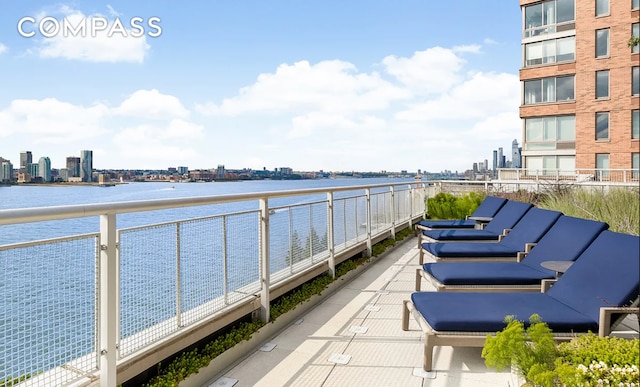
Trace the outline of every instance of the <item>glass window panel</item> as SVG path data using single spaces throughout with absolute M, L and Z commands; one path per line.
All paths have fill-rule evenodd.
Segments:
M 543 7 L 543 25 L 551 25 L 556 23 L 556 5 L 554 1 L 550 1 L 542 3 Z
M 555 174 L 556 166 L 556 156 L 543 156 L 543 164 L 544 174 Z
M 541 80 L 532 80 L 530 81 L 525 81 L 525 104 L 532 104 L 542 102 L 542 97 Z
M 560 175 L 575 175 L 575 156 L 557 156 L 557 166 L 560 171 Z
M 632 9 L 639 9 L 640 7 L 640 0 L 632 0 Z
M 557 23 L 560 23 L 574 20 L 575 6 L 575 0 L 557 0 Z
M 609 112 L 597 112 L 596 115 L 596 140 L 605 140 L 609 139 Z
M 632 68 L 632 95 L 636 95 L 640 94 L 640 66 L 636 66 Z
M 596 98 L 609 98 L 609 70 L 604 70 L 602 71 L 596 71 Z
M 559 39 L 557 41 L 557 56 L 556 58 L 557 62 L 573 60 L 575 59 L 575 36 Z
M 554 117 L 547 117 L 543 119 L 544 125 L 544 141 L 554 141 L 555 143 L 556 137 L 556 118 Z
M 542 24 L 542 4 L 538 4 L 525 7 L 525 29 L 529 29 L 541 26 Z
M 556 78 L 552 77 L 548 78 L 542 78 L 542 84 L 543 102 L 556 102 Z
M 575 116 L 561 116 L 557 118 L 557 123 L 558 141 L 575 141 Z
M 560 77 L 556 78 L 556 85 L 557 101 L 574 100 L 574 76 L 567 76 L 565 77 Z
M 636 37 L 640 37 L 640 23 L 633 23 L 632 26 L 632 35 Z M 632 47 L 632 52 L 635 53 L 639 53 L 640 51 L 640 44 L 639 44 Z
M 542 119 L 535 118 L 533 119 L 526 119 L 525 124 L 525 135 L 526 141 L 531 142 L 538 141 L 542 141 L 543 135 L 543 124 Z
M 632 171 L 632 176 L 634 179 L 638 179 L 640 172 L 638 171 L 640 168 L 640 153 L 632 153 L 632 169 L 634 169 L 633 173 Z
M 525 47 L 526 66 L 530 66 L 535 65 L 542 64 L 542 42 L 527 44 Z
M 596 154 L 596 168 L 599 169 L 609 169 L 609 154 Z
M 632 139 L 636 139 L 640 138 L 640 110 L 633 110 L 632 113 Z
M 543 42 L 543 63 L 555 63 L 556 61 L 556 40 L 549 40 L 551 41 L 547 41 Z
M 609 29 L 603 29 L 599 30 L 596 30 L 596 57 L 605 57 L 609 55 Z
M 543 158 L 541 157 L 526 157 L 526 169 L 528 170 L 529 174 L 536 174 L 536 170 L 541 172 L 543 168 Z
M 598 16 L 609 15 L 609 0 L 596 0 L 596 16 Z

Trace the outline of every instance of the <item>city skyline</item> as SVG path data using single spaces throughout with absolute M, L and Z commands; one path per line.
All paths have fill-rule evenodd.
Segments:
M 479 2 L 454 3 L 409 1 L 398 4 L 374 4 L 362 1 L 307 4 L 198 2 L 186 7 L 167 2 L 138 4 L 123 1 L 56 3 L 26 2 L 6 4 L 0 19 L 0 58 L 4 86 L 0 92 L 0 154 L 15 155 L 25 149 L 49 157 L 54 165 L 60 166 L 64 158 L 80 149 L 94 149 L 94 168 L 160 169 L 171 165 L 214 166 L 221 162 L 256 169 L 292 165 L 302 170 L 467 170 L 476 160 L 488 158 L 495 147 L 521 138 L 521 122 L 518 116 L 521 14 L 517 3 L 501 2 L 489 11 Z M 156 16 L 162 33 L 153 38 L 148 28 L 142 38 L 116 36 L 45 38 L 36 23 L 47 17 L 62 21 L 66 17 L 78 25 L 83 18 L 98 17 L 121 21 L 130 33 L 129 21 L 137 15 L 146 21 Z M 37 21 L 23 26 L 34 37 L 21 36 L 17 23 L 27 16 Z M 458 25 L 475 25 L 473 35 L 462 29 Z M 484 23 L 477 23 L 477 14 L 483 15 Z

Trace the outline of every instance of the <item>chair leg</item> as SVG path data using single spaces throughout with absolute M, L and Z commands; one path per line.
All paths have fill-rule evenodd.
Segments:
M 422 269 L 420 268 L 416 269 L 415 285 L 415 289 L 416 291 L 420 291 L 421 289 L 421 280 L 422 278 L 421 273 Z
M 404 300 L 403 303 L 402 325 L 402 330 L 404 331 L 408 331 L 409 329 L 409 310 L 407 306 L 409 300 Z
M 425 333 L 424 353 L 423 369 L 427 372 L 431 372 L 433 368 L 433 355 L 434 345 L 433 341 L 435 340 L 435 336 L 431 333 Z
M 424 252 L 422 248 L 420 246 L 419 253 L 419 262 L 418 262 L 420 266 L 422 266 L 424 262 Z

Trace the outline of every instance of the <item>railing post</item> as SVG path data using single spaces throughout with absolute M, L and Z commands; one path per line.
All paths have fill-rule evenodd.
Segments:
M 327 195 L 328 206 L 327 235 L 327 241 L 329 252 L 329 256 L 328 263 L 330 275 L 335 279 L 336 274 L 335 267 L 335 255 L 334 232 L 334 209 L 333 192 L 328 192 Z
M 117 342 L 118 338 L 117 327 L 119 319 L 119 314 L 117 298 L 118 287 L 117 274 L 118 268 L 116 248 L 116 214 L 100 215 L 100 255 L 99 268 L 100 272 L 99 285 L 99 347 L 100 387 L 113 387 L 117 386 L 116 379 Z
M 395 197 L 395 193 L 394 186 L 390 186 L 391 204 L 390 203 L 391 211 L 391 235 L 395 240 L 396 232 L 396 224 Z
M 367 239 L 366 244 L 367 248 L 366 255 L 371 258 L 372 254 L 372 227 L 371 223 L 372 219 L 371 196 L 370 188 L 365 188 L 366 202 L 366 211 L 367 209 L 366 217 L 367 215 L 366 223 L 366 227 Z
M 181 230 L 179 221 L 176 224 L 176 323 L 177 327 L 182 327 L 181 304 L 181 256 L 180 252 L 181 248 L 180 241 L 180 232 Z
M 261 304 L 260 317 L 263 322 L 268 322 L 270 318 L 270 274 L 269 251 L 269 240 L 270 236 L 269 229 L 269 219 L 268 198 L 262 198 L 260 201 L 260 232 L 261 236 L 260 241 L 260 261 L 261 293 Z

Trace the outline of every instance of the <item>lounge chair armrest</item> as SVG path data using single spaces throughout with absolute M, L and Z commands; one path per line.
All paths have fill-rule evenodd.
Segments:
M 612 327 L 611 324 L 611 319 L 612 315 L 617 314 L 633 314 L 640 315 L 640 307 L 600 307 L 599 324 L 599 336 L 602 337 L 608 336 L 611 332 Z
M 528 252 L 517 252 L 516 260 L 517 262 L 521 262 L 528 254 Z
M 552 286 L 558 280 L 556 279 L 543 279 L 541 282 L 541 291 L 542 293 L 546 293 Z
M 529 253 L 537 244 L 538 243 L 526 243 L 525 246 L 525 253 Z
M 502 234 L 498 236 L 498 241 L 502 241 L 504 237 L 508 236 L 506 235 L 512 230 L 510 229 L 504 229 Z

